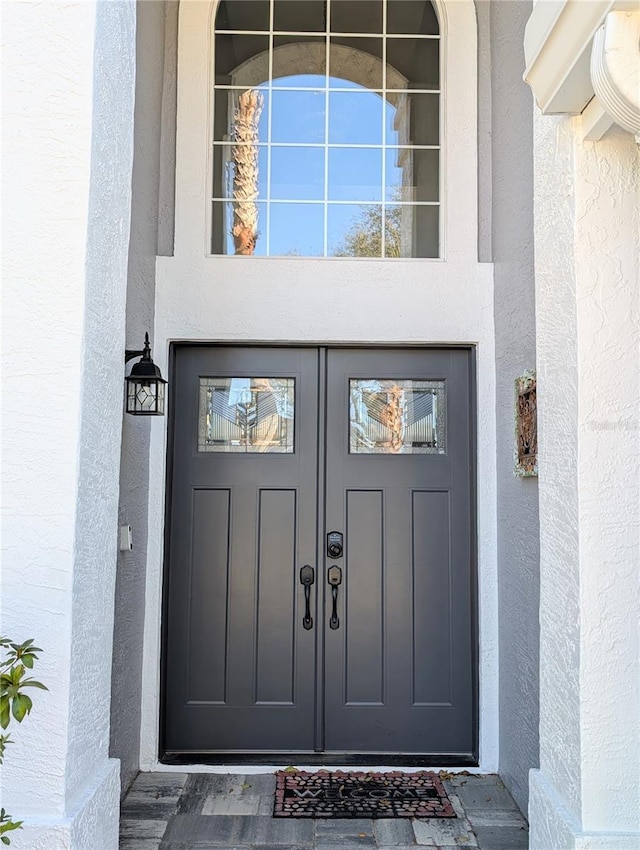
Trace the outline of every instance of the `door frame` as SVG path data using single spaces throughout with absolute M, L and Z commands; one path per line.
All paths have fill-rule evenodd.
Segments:
M 393 344 L 298 342 L 288 344 L 237 340 L 210 342 L 208 341 L 173 341 L 169 345 L 169 387 L 176 379 L 176 361 L 179 350 L 186 347 L 221 348 L 326 349 L 346 349 L 418 351 L 462 349 L 469 353 L 469 390 L 470 420 L 469 447 L 471 462 L 470 476 L 471 556 L 470 564 L 472 637 L 472 686 L 473 746 L 471 755 L 457 756 L 438 753 L 378 753 L 356 754 L 316 753 L 294 754 L 308 766 L 325 766 L 380 765 L 415 767 L 477 767 L 479 763 L 479 706 L 480 702 L 479 685 L 479 612 L 477 486 L 477 346 L 470 344 Z M 175 423 L 174 393 L 170 393 L 167 414 L 167 431 L 165 465 L 164 517 L 162 573 L 159 673 L 158 762 L 164 765 L 289 765 L 292 755 L 279 753 L 203 753 L 169 751 L 166 746 L 166 709 L 168 621 L 168 586 Z M 324 478 L 318 466 L 317 529 L 322 530 L 324 515 L 323 502 Z M 324 536 L 317 532 L 316 564 L 324 562 Z M 320 383 L 326 379 L 326 358 L 320 358 L 318 378 Z M 321 415 L 318 422 L 318 443 L 323 446 L 325 422 Z M 316 666 L 316 677 L 324 678 L 324 664 L 322 660 Z M 316 709 L 315 724 L 322 722 Z M 325 614 L 322 609 L 317 616 Z M 324 606 L 324 597 L 319 603 Z

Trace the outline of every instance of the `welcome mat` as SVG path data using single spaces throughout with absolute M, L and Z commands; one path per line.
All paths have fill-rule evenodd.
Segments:
M 275 796 L 274 817 L 319 818 L 454 818 L 456 814 L 437 774 L 431 772 L 403 773 L 399 772 L 377 773 L 331 771 L 320 771 L 313 773 L 301 771 L 278 771 Z

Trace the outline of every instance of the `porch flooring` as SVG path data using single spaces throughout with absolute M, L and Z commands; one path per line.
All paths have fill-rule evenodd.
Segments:
M 123 801 L 121 809 L 120 850 L 286 850 L 355 850 L 360 847 L 382 850 L 417 850 L 420 846 L 448 850 L 464 847 L 482 850 L 526 850 L 528 843 L 527 823 L 497 775 L 455 775 L 443 782 L 459 817 L 452 819 L 405 820 L 338 819 L 324 820 L 272 818 L 275 778 L 273 774 L 226 774 L 140 773 Z

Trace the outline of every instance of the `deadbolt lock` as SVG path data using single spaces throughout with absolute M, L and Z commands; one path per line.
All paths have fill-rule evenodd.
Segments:
M 341 532 L 333 531 L 327 534 L 327 555 L 333 559 L 340 558 L 343 553 L 343 536 Z

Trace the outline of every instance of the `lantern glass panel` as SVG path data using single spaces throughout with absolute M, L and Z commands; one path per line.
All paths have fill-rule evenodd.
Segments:
M 164 411 L 164 381 L 153 379 L 135 379 L 127 381 L 127 412 L 136 415 L 163 415 Z

